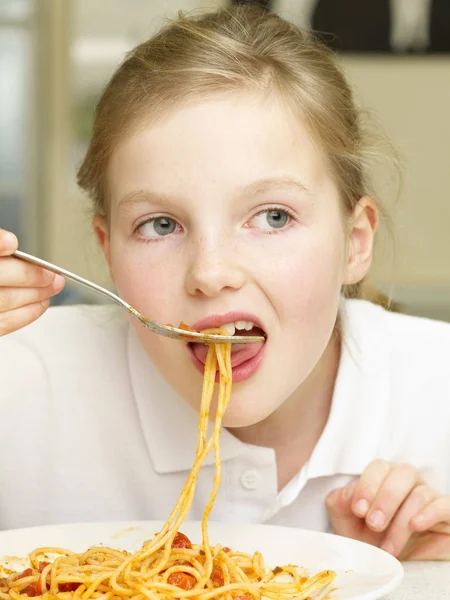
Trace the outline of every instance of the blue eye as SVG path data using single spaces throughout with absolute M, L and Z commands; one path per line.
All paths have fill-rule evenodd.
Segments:
M 268 210 L 264 210 L 253 217 L 250 222 L 252 227 L 267 231 L 282 229 L 291 222 L 291 216 L 286 210 L 280 209 L 270 209 Z
M 144 223 L 138 227 L 139 234 L 148 239 L 167 236 L 175 232 L 179 226 L 175 220 L 168 217 L 157 217 L 149 220 Z

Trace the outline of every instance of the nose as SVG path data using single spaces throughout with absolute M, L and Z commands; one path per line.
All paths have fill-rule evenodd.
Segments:
M 186 290 L 190 295 L 197 296 L 215 297 L 225 290 L 238 290 L 244 285 L 245 279 L 245 274 L 243 269 L 234 258 L 235 254 L 230 248 L 224 247 L 220 248 L 205 244 L 199 243 L 196 247 L 192 249 L 192 255 L 186 277 Z

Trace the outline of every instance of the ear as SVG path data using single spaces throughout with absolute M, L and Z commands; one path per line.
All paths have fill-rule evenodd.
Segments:
M 372 261 L 374 244 L 374 239 L 379 220 L 379 212 L 375 203 L 370 197 L 364 196 L 358 202 L 355 208 L 350 222 L 348 242 L 348 251 L 347 262 L 345 271 L 344 284 L 349 285 L 358 283 L 367 275 Z
M 93 219 L 92 223 L 95 234 L 100 245 L 102 249 L 109 268 L 111 270 L 110 244 L 109 227 L 105 216 L 101 215 L 96 215 Z

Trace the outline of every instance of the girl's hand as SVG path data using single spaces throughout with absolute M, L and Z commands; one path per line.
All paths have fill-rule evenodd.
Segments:
M 379 459 L 372 461 L 358 480 L 344 487 L 333 490 L 326 498 L 326 505 L 334 532 L 340 535 L 352 538 L 378 546 L 402 560 L 450 560 L 450 496 L 442 496 L 422 481 L 420 474 L 415 468 L 407 464 L 392 465 L 386 461 Z
M 18 240 L 14 234 L 0 229 L 0 336 L 10 333 L 19 329 L 34 321 L 44 313 L 49 305 L 50 298 L 60 292 L 64 286 L 64 278 L 36 266 L 12 257 L 12 253 L 18 248 Z

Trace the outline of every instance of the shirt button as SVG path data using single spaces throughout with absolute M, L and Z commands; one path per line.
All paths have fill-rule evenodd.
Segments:
M 260 474 L 256 471 L 250 470 L 242 474 L 240 480 L 241 484 L 245 489 L 250 490 L 254 490 L 256 489 L 261 478 Z

